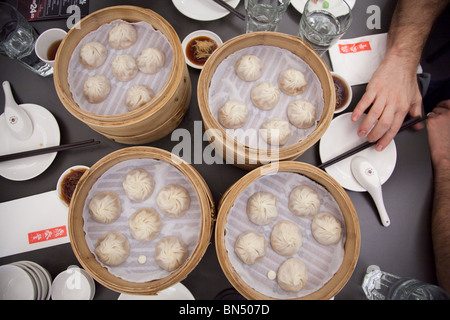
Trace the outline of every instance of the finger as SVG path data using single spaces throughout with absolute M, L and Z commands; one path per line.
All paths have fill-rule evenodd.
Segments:
M 440 102 L 439 102 L 436 107 L 438 108 L 442 108 L 450 110 L 450 100 L 445 100 Z
M 390 129 L 394 121 L 394 117 L 395 115 L 391 108 L 386 108 L 381 116 L 367 136 L 367 140 L 370 142 L 373 142 L 378 140 L 387 133 Z
M 362 97 L 356 106 L 352 114 L 351 118 L 354 122 L 358 121 L 367 108 L 371 105 L 374 100 L 375 96 L 368 91 L 366 91 L 366 92 Z
M 391 142 L 399 131 L 403 123 L 404 117 L 403 115 L 396 114 L 392 123 L 392 124 L 388 130 L 379 141 L 378 140 L 374 148 L 378 151 L 383 151 Z
M 358 134 L 361 138 L 362 137 L 366 135 L 370 132 L 372 128 L 375 124 L 382 114 L 384 109 L 385 109 L 385 100 L 379 99 L 377 99 L 372 106 L 370 110 L 358 129 Z M 376 137 L 380 139 L 381 135 Z M 374 137 L 374 135 L 371 136 Z

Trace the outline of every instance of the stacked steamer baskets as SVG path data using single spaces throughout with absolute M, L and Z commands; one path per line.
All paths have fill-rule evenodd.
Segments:
M 199 77 L 198 92 L 198 102 L 208 139 L 215 149 L 226 161 L 245 169 L 252 169 L 264 164 L 275 161 L 294 160 L 320 139 L 331 122 L 335 106 L 335 91 L 332 77 L 325 63 L 310 47 L 297 37 L 275 32 L 256 32 L 242 35 L 229 40 L 214 52 L 205 65 Z M 225 127 L 220 119 L 219 111 L 226 103 L 234 100 L 242 101 L 248 108 L 248 116 L 244 124 L 236 128 Z M 311 126 L 300 128 L 288 119 L 288 105 L 297 100 L 307 100 L 315 106 L 314 122 Z M 264 122 L 274 118 L 278 118 L 288 123 L 286 127 L 291 131 L 286 142 L 282 141 L 277 145 L 268 143 L 262 137 L 260 129 Z M 304 91 L 293 95 L 281 90 L 282 85 L 278 82 L 281 72 L 290 69 L 302 72 L 307 83 Z M 274 107 L 266 109 L 258 107 L 252 97 L 253 89 L 262 82 L 271 83 L 280 98 Z M 247 55 L 259 57 L 262 71 L 260 78 L 245 81 L 239 77 L 236 67 L 240 58 Z M 265 95 L 269 99 L 274 92 L 259 90 L 260 99 Z
M 216 250 L 221 267 L 232 285 L 247 299 L 331 299 L 341 290 L 351 276 L 358 260 L 360 245 L 360 235 L 359 224 L 353 204 L 341 186 L 325 172 L 311 165 L 294 161 L 286 161 L 262 166 L 248 173 L 229 188 L 219 203 L 215 234 Z M 298 186 L 308 186 L 318 194 L 321 206 L 309 216 L 298 216 L 291 211 L 290 192 Z M 276 198 L 277 214 L 263 223 L 255 219 L 251 220 L 249 213 L 250 197 L 259 192 L 272 193 Z M 290 246 L 295 242 L 295 235 L 287 228 L 281 233 L 275 233 L 275 228 L 281 221 L 295 224 L 301 234 L 300 246 Z M 335 229 L 336 224 L 320 223 L 313 227 L 315 219 L 323 212 L 327 212 L 334 216 L 333 223 L 338 221 L 339 229 Z M 253 232 L 264 238 L 264 242 L 258 242 L 249 238 L 243 242 L 238 241 L 240 235 Z M 295 264 L 282 268 L 284 261 L 293 260 L 300 261 L 302 269 Z M 249 258 L 258 251 L 255 262 Z M 295 248 L 289 253 L 285 248 Z M 262 243 L 264 248 L 258 247 Z
M 152 295 L 181 281 L 194 269 L 203 256 L 209 244 L 213 228 L 214 205 L 209 188 L 198 172 L 189 164 L 169 152 L 151 147 L 127 147 L 106 156 L 93 165 L 78 183 L 70 206 L 68 226 L 72 248 L 81 265 L 95 280 L 112 290 L 122 293 L 140 295 Z M 121 205 L 120 214 L 116 220 L 105 222 L 95 221 L 89 207 L 94 197 L 104 191 L 113 192 L 119 197 Z M 168 185 L 180 185 L 186 190 L 189 200 L 183 214 L 178 216 L 168 215 L 158 201 L 161 191 Z M 136 169 L 148 172 L 153 179 L 153 189 L 148 197 L 141 201 L 130 196 L 123 184 L 128 173 Z M 141 229 L 135 229 L 137 225 L 132 223 L 133 214 L 144 208 L 152 209 L 160 217 L 159 230 L 150 238 L 139 238 L 135 234 L 145 234 L 146 230 L 156 230 L 152 226 L 155 220 L 144 218 L 136 221 L 141 223 Z M 167 237 L 176 237 L 186 245 L 181 247 L 177 245 L 166 247 L 168 255 L 158 256 L 156 247 Z M 110 232 L 121 233 L 125 239 L 118 242 L 111 242 L 97 251 L 102 236 Z M 119 256 L 123 258 L 118 264 L 111 262 Z M 174 195 L 175 203 L 178 203 L 178 196 Z M 170 248 L 178 250 L 172 252 Z M 178 259 L 171 260 L 174 256 Z M 114 246 L 120 250 L 114 250 Z
M 54 80 L 57 93 L 62 103 L 70 113 L 94 130 L 115 141 L 126 144 L 143 144 L 157 140 L 172 132 L 180 123 L 189 106 L 191 93 L 191 84 L 180 41 L 178 36 L 170 24 L 160 16 L 151 10 L 132 6 L 115 6 L 96 11 L 83 19 L 70 30 L 58 49 L 55 64 Z M 162 51 L 166 57 L 163 68 L 155 74 L 144 74 L 140 68 L 137 75 L 130 81 L 120 81 L 114 77 L 111 66 L 114 58 L 119 55 L 131 55 L 137 60 L 138 55 L 147 47 L 153 47 Z M 111 90 L 107 98 L 99 103 L 90 103 L 83 95 L 83 86 L 88 76 L 101 74 L 107 77 L 110 81 Z M 82 44 L 91 40 L 102 43 L 106 47 L 108 55 L 103 65 L 94 69 L 87 69 L 80 63 L 79 54 Z M 131 47 L 124 49 L 116 49 L 111 47 L 108 42 L 108 32 L 118 22 L 125 22 L 133 25 L 137 31 L 137 40 Z M 153 90 L 154 95 L 151 100 L 131 110 L 125 107 L 126 93 L 133 84 L 140 85 L 146 85 Z

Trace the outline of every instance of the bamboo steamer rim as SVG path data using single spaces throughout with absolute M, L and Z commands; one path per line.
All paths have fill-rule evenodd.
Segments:
M 225 228 L 230 211 L 239 195 L 253 182 L 260 177 L 280 172 L 290 172 L 302 174 L 320 184 L 324 187 L 332 194 L 339 206 L 342 212 L 345 224 L 346 236 L 344 259 L 339 269 L 327 283 L 317 291 L 302 297 L 293 300 L 328 300 L 334 297 L 344 286 L 351 276 L 355 268 L 359 256 L 360 246 L 360 230 L 358 218 L 354 206 L 345 190 L 328 174 L 312 165 L 295 161 L 285 161 L 283 162 L 269 164 L 259 167 L 251 171 L 230 187 L 225 193 L 218 204 L 217 213 L 217 218 L 215 230 L 215 244 L 219 262 L 223 271 L 228 279 L 232 284 L 245 298 L 259 300 L 266 299 L 271 300 L 276 298 L 265 295 L 254 289 L 245 282 L 237 273 L 233 267 L 229 259 L 225 244 Z
M 156 295 L 159 291 L 171 286 L 187 277 L 200 261 L 206 251 L 213 231 L 215 211 L 214 202 L 211 192 L 202 176 L 188 163 L 167 151 L 152 147 L 127 147 L 111 153 L 96 162 L 81 178 L 75 190 L 69 207 L 68 228 L 71 245 L 76 257 L 84 269 L 97 281 L 111 290 L 127 294 L 144 295 Z M 202 218 L 199 239 L 197 245 L 184 264 L 164 278 L 140 283 L 128 281 L 113 275 L 99 263 L 88 247 L 83 229 L 83 207 L 89 191 L 98 178 L 110 168 L 123 161 L 137 158 L 142 159 L 146 158 L 164 161 L 173 165 L 190 181 L 198 197 L 201 211 Z
M 59 47 L 55 58 L 54 73 L 54 82 L 57 93 L 62 103 L 70 113 L 87 124 L 100 125 L 118 123 L 120 126 L 124 121 L 143 118 L 155 113 L 165 106 L 177 89 L 177 85 L 183 81 L 183 71 L 187 69 L 180 40 L 177 33 L 169 23 L 161 16 L 152 10 L 130 5 L 121 5 L 101 9 L 90 14 L 83 18 L 72 28 L 68 32 L 62 41 Z M 164 86 L 156 96 L 149 102 L 131 111 L 122 114 L 114 115 L 101 115 L 85 111 L 73 100 L 67 78 L 69 63 L 74 50 L 82 38 L 102 25 L 119 19 L 131 22 L 147 22 L 156 30 L 160 31 L 168 40 L 173 50 L 173 65 L 169 76 Z M 93 23 L 93 28 L 88 28 L 84 25 Z
M 327 65 L 308 44 L 298 37 L 278 32 L 263 31 L 249 33 L 237 36 L 227 41 L 213 52 L 206 62 L 200 74 L 198 83 L 197 92 L 199 107 L 206 129 L 212 128 L 217 129 L 222 137 L 227 137 L 226 141 L 233 141 L 233 143 L 224 145 L 226 149 L 234 152 L 242 150 L 241 156 L 248 154 L 253 155 L 258 154 L 258 149 L 248 147 L 227 134 L 225 130 L 214 117 L 209 106 L 209 89 L 212 78 L 217 68 L 223 60 L 231 54 L 245 48 L 259 45 L 274 46 L 291 51 L 305 61 L 317 75 L 319 68 L 325 75 L 324 83 L 319 77 L 321 83 L 325 102 L 324 109 L 316 129 L 304 139 L 292 145 L 283 147 L 277 149 L 278 159 L 271 159 L 271 149 L 263 149 L 268 156 L 263 161 L 283 160 L 287 159 L 292 160 L 300 155 L 319 140 L 330 124 L 334 114 L 336 99 L 333 79 Z M 327 105 L 325 97 L 327 88 L 329 89 L 329 101 Z M 302 52 L 304 56 L 299 56 L 298 52 Z M 314 66 L 310 64 L 314 61 Z

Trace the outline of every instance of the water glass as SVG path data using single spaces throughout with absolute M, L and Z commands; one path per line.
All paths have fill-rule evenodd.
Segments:
M 37 57 L 34 48 L 37 37 L 37 33 L 26 20 L 14 7 L 7 3 L 1 2 L 0 5 L 0 54 L 16 60 L 29 69 L 42 76 L 46 76 L 53 73 L 53 68 L 49 65 Z
M 351 9 L 345 0 L 308 0 L 305 5 L 303 13 L 300 20 L 299 32 L 298 36 L 311 45 L 312 48 L 321 56 L 334 44 L 338 41 L 351 25 L 352 17 Z
M 245 0 L 246 20 L 246 33 L 260 31 L 276 31 L 279 23 L 281 19 L 286 11 L 290 3 L 290 0 Z

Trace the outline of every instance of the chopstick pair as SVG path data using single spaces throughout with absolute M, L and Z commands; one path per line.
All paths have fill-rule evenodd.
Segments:
M 245 20 L 245 16 L 239 12 L 234 8 L 222 0 L 212 0 L 223 7 L 235 15 L 242 20 Z
M 5 161 L 13 160 L 21 158 L 29 157 L 53 152 L 57 152 L 71 149 L 89 146 L 99 144 L 100 142 L 93 139 L 88 139 L 90 140 L 86 140 L 67 144 L 54 146 L 50 147 L 42 148 L 26 151 L 10 154 L 0 156 L 0 162 Z
M 329 166 L 345 159 L 374 145 L 378 142 L 377 141 L 373 142 L 369 142 L 367 141 L 337 156 L 317 166 L 319 167 L 317 168 L 324 169 Z M 410 127 L 427 119 L 427 116 L 423 117 L 418 116 L 408 120 L 403 123 L 399 131 L 400 132 Z

